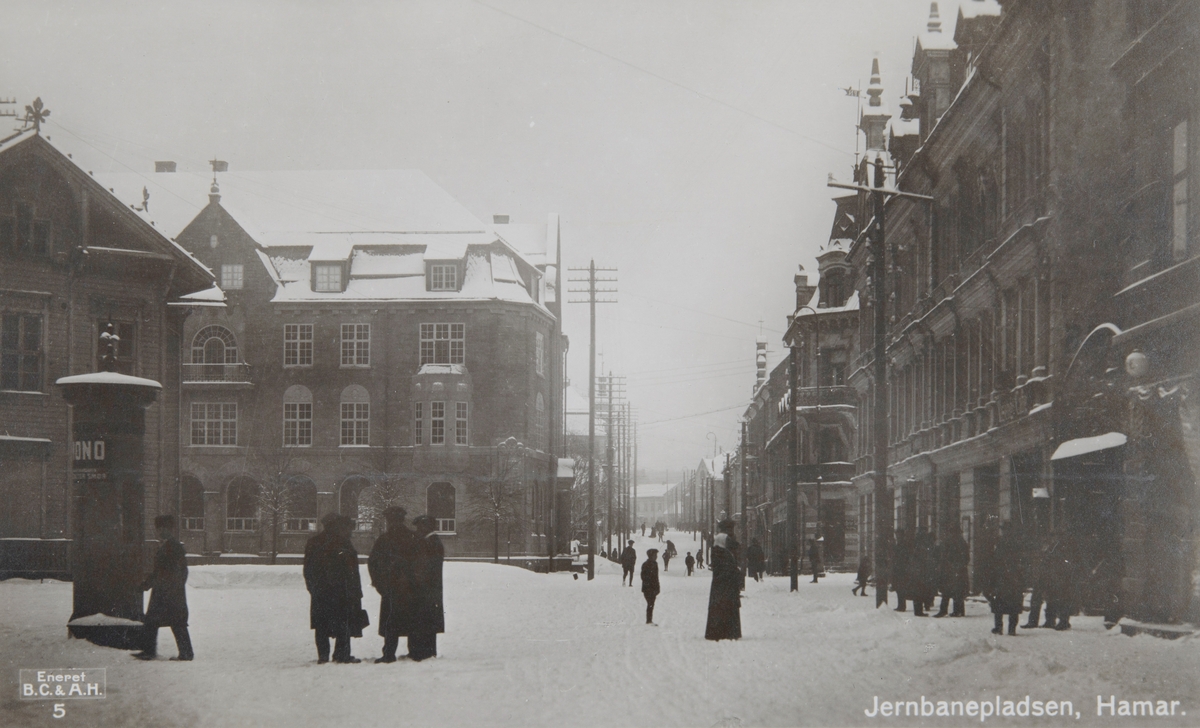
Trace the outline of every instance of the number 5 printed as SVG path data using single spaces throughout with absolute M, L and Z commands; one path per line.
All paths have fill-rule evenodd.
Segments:
M 52 714 L 55 719 L 60 719 L 66 716 L 65 708 L 65 704 L 61 703 L 58 703 L 53 705 L 53 712 Z

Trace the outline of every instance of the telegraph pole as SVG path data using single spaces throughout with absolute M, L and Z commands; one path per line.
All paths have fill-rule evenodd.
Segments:
M 748 575 L 748 558 L 747 554 L 750 541 L 750 530 L 748 514 L 748 488 L 747 483 L 748 465 L 747 461 L 748 457 L 748 421 L 743 419 L 742 423 L 741 470 L 741 513 L 743 540 L 742 559 L 743 583 Z
M 877 157 L 874 163 L 872 185 L 836 183 L 829 174 L 828 186 L 866 193 L 871 196 L 874 219 L 870 237 L 872 260 L 871 271 L 873 318 L 873 418 L 874 436 L 873 451 L 875 518 L 874 555 L 877 586 L 876 593 L 876 607 L 886 602 L 889 574 L 881 566 L 890 566 L 890 555 L 886 554 L 887 544 L 893 529 L 893 508 L 887 487 L 888 451 L 888 391 L 886 355 L 887 309 L 885 226 L 885 206 L 887 197 L 897 196 L 932 203 L 932 197 L 885 187 L 885 175 L 883 160 Z
M 616 268 L 597 268 L 592 259 L 587 268 L 569 268 L 573 272 L 587 272 L 587 278 L 576 277 L 569 279 L 569 283 L 587 283 L 587 289 L 569 289 L 568 293 L 587 293 L 587 298 L 582 300 L 576 299 L 572 303 L 588 302 L 590 311 L 589 386 L 588 516 L 588 539 L 587 576 L 588 580 L 594 579 L 595 559 L 595 429 L 595 381 L 596 303 L 615 303 L 617 299 L 597 299 L 597 294 L 614 294 L 618 291 L 615 286 L 611 288 L 597 288 L 597 283 L 616 283 L 618 278 L 597 278 L 597 272 L 616 272 Z

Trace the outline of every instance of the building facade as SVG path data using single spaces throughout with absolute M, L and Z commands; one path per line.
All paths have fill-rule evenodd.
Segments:
M 324 513 L 339 512 L 356 520 L 359 546 L 366 549 L 381 527 L 381 509 L 394 504 L 435 517 L 450 556 L 546 555 L 552 544 L 562 392 L 558 296 L 555 291 L 559 233 L 556 215 L 545 225 L 509 225 L 505 215 L 484 226 L 418 171 L 213 174 L 206 206 L 180 224 L 177 241 L 218 273 L 227 308 L 196 311 L 183 332 L 181 513 L 186 544 L 192 552 L 251 554 L 301 551 Z M 183 172 L 154 174 L 164 196 L 203 201 L 208 180 Z
M 135 534 L 151 535 L 154 516 L 173 512 L 179 478 L 179 345 L 191 303 L 187 296 L 212 287 L 213 274 L 146 220 L 141 212 L 122 202 L 36 131 L 30 130 L 0 141 L 0 423 L 0 539 L 4 540 L 5 561 L 10 555 L 26 569 L 36 554 L 13 554 L 18 540 L 71 539 L 79 525 L 72 522 L 73 486 L 70 409 L 55 381 L 62 377 L 99 371 L 100 337 L 110 323 L 120 339 L 116 349 L 116 371 L 160 382 L 164 389 L 147 411 L 142 480 L 145 498 L 127 498 L 126 504 L 140 503 L 141 511 L 120 514 Z

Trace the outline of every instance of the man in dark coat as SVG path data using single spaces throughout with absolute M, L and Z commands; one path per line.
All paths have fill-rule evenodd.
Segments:
M 757 581 L 761 581 L 763 575 L 765 560 L 765 555 L 761 545 L 757 538 L 753 538 L 747 552 L 748 569 L 752 577 Z
M 142 590 L 152 590 L 149 605 L 144 618 L 140 642 L 141 651 L 132 656 L 138 659 L 153 660 L 156 656 L 158 628 L 166 626 L 171 628 L 178 648 L 178 656 L 170 659 L 180 661 L 191 661 L 194 657 L 188 629 L 188 612 L 185 587 L 188 574 L 185 549 L 176 537 L 176 520 L 171 514 L 155 517 L 155 524 L 161 544 L 155 554 L 153 571 L 142 584 Z
M 808 555 L 812 571 L 812 579 L 811 583 L 817 583 L 823 567 L 820 552 L 820 547 L 816 539 L 809 538 Z
M 706 640 L 741 639 L 740 615 L 740 571 L 735 555 L 727 548 L 729 535 L 720 532 L 714 539 L 709 561 L 712 577 L 708 615 L 705 636 Z
M 667 543 L 667 547 L 663 552 L 664 572 L 669 571 L 669 560 L 675 556 L 677 552 L 675 550 L 673 545 L 669 540 Z
M 1003 615 L 1009 615 L 1008 635 L 1016 635 L 1016 629 L 1023 606 L 1024 579 L 1021 558 L 1021 546 L 1012 529 L 1008 524 L 1001 526 L 1000 535 L 992 552 L 990 564 L 986 570 L 985 594 L 991 603 L 994 616 L 993 634 L 1001 634 L 1003 630 Z
M 1054 535 L 1047 557 L 1047 611 L 1046 622 L 1059 631 L 1070 629 L 1070 618 L 1077 608 L 1077 590 L 1080 570 L 1074 540 L 1070 534 L 1063 529 L 1059 529 Z
M 1047 592 L 1050 586 L 1048 577 L 1050 550 L 1051 545 L 1049 539 L 1043 537 L 1031 556 L 1028 577 L 1032 591 L 1030 598 L 1030 609 L 1029 616 L 1022 628 L 1038 628 L 1043 605 L 1046 605 L 1046 621 L 1043 627 L 1054 627 L 1052 611 L 1047 601 Z
M 942 598 L 939 610 L 934 616 L 939 617 L 949 616 L 956 617 L 966 616 L 964 602 L 968 585 L 969 547 L 959 530 L 951 529 L 952 533 L 948 534 L 937 550 L 937 567 L 939 587 L 942 594 Z M 948 611 L 952 601 L 954 611 Z
M 625 549 L 621 552 L 620 561 L 623 573 L 622 580 L 623 587 L 628 576 L 628 584 L 631 588 L 636 565 L 636 551 L 633 546 L 634 542 L 629 540 Z
M 413 524 L 416 530 L 416 556 L 413 566 L 414 595 L 413 608 L 413 626 L 408 638 L 409 656 L 414 662 L 437 656 L 437 634 L 444 633 L 443 581 L 444 548 L 436 532 L 436 521 L 427 514 L 415 518 Z
M 350 654 L 351 618 L 356 616 L 361 607 L 362 594 L 357 553 L 349 537 L 354 524 L 347 518 L 331 513 L 322 518 L 324 529 L 306 543 L 303 570 L 306 586 L 310 594 L 310 628 L 314 630 L 319 664 L 328 663 L 330 656 L 329 639 L 335 639 L 333 661 L 339 663 L 357 663 L 361 661 Z
M 689 576 L 693 575 L 695 565 L 696 561 L 691 552 L 687 552 L 685 559 L 685 564 L 687 571 L 687 575 Z
M 640 573 L 642 585 L 642 592 L 647 604 L 646 611 L 646 624 L 653 624 L 653 612 L 656 598 L 660 591 L 657 557 L 658 550 L 651 548 L 646 551 L 647 559 L 643 564 Z
M 908 560 L 908 576 L 907 580 L 908 594 L 913 601 L 914 609 L 914 616 L 924 617 L 926 608 L 932 605 L 934 594 L 934 576 L 932 536 L 922 527 L 914 537 Z
M 903 612 L 907 611 L 907 601 L 909 597 L 909 563 L 912 552 L 912 542 L 905 530 L 898 530 L 896 534 L 889 566 L 889 574 L 892 588 L 896 591 L 898 605 L 894 611 Z
M 406 510 L 400 507 L 389 507 L 382 512 L 386 522 L 386 531 L 376 539 L 368 558 L 368 569 L 372 584 L 380 595 L 380 611 L 378 623 L 378 634 L 384 638 L 382 656 L 376 659 L 376 663 L 391 663 L 396 661 L 396 653 L 400 637 L 409 635 L 412 623 L 413 579 L 413 565 L 416 549 L 415 537 L 404 524 Z

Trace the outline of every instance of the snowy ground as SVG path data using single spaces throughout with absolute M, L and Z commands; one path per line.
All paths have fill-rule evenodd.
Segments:
M 710 572 L 686 578 L 681 556 L 696 547 L 689 534 L 670 534 L 681 554 L 663 578 L 653 626 L 646 626 L 640 589 L 619 587 L 620 566 L 599 560 L 594 582 L 564 574 L 542 575 L 503 565 L 449 562 L 445 569 L 447 633 L 439 639 L 440 658 L 423 663 L 318 665 L 308 625 L 308 600 L 298 566 L 194 566 L 188 592 L 196 662 L 170 662 L 176 651 L 169 630 L 161 630 L 158 662 L 138 663 L 124 653 L 65 638 L 71 603 L 71 584 L 12 580 L 0 583 L 0 657 L 7 669 L 0 695 L 0 725 L 258 726 L 493 725 L 533 726 L 898 725 L 964 725 L 980 718 L 868 718 L 875 700 L 1023 700 L 1070 700 L 1081 719 L 989 718 L 988 723 L 1129 725 L 1130 719 L 1096 717 L 1096 698 L 1181 700 L 1174 717 L 1131 719 L 1158 725 L 1200 725 L 1200 640 L 1127 637 L 1104 630 L 1099 618 L 1077 617 L 1072 631 L 1026 630 L 1016 637 L 993 637 L 985 603 L 970 602 L 966 619 L 913 618 L 851 595 L 852 575 L 835 575 L 790 595 L 786 578 L 749 583 L 742 607 L 743 640 L 711 644 L 703 639 Z M 102 701 L 68 701 L 62 721 L 51 719 L 51 702 L 18 700 L 18 668 L 107 667 L 108 697 Z M 354 654 L 365 659 L 378 656 L 382 642 L 371 626 L 369 635 L 354 642 Z M 379 599 L 370 589 L 364 604 L 376 620 Z M 639 565 L 651 540 L 638 538 Z

